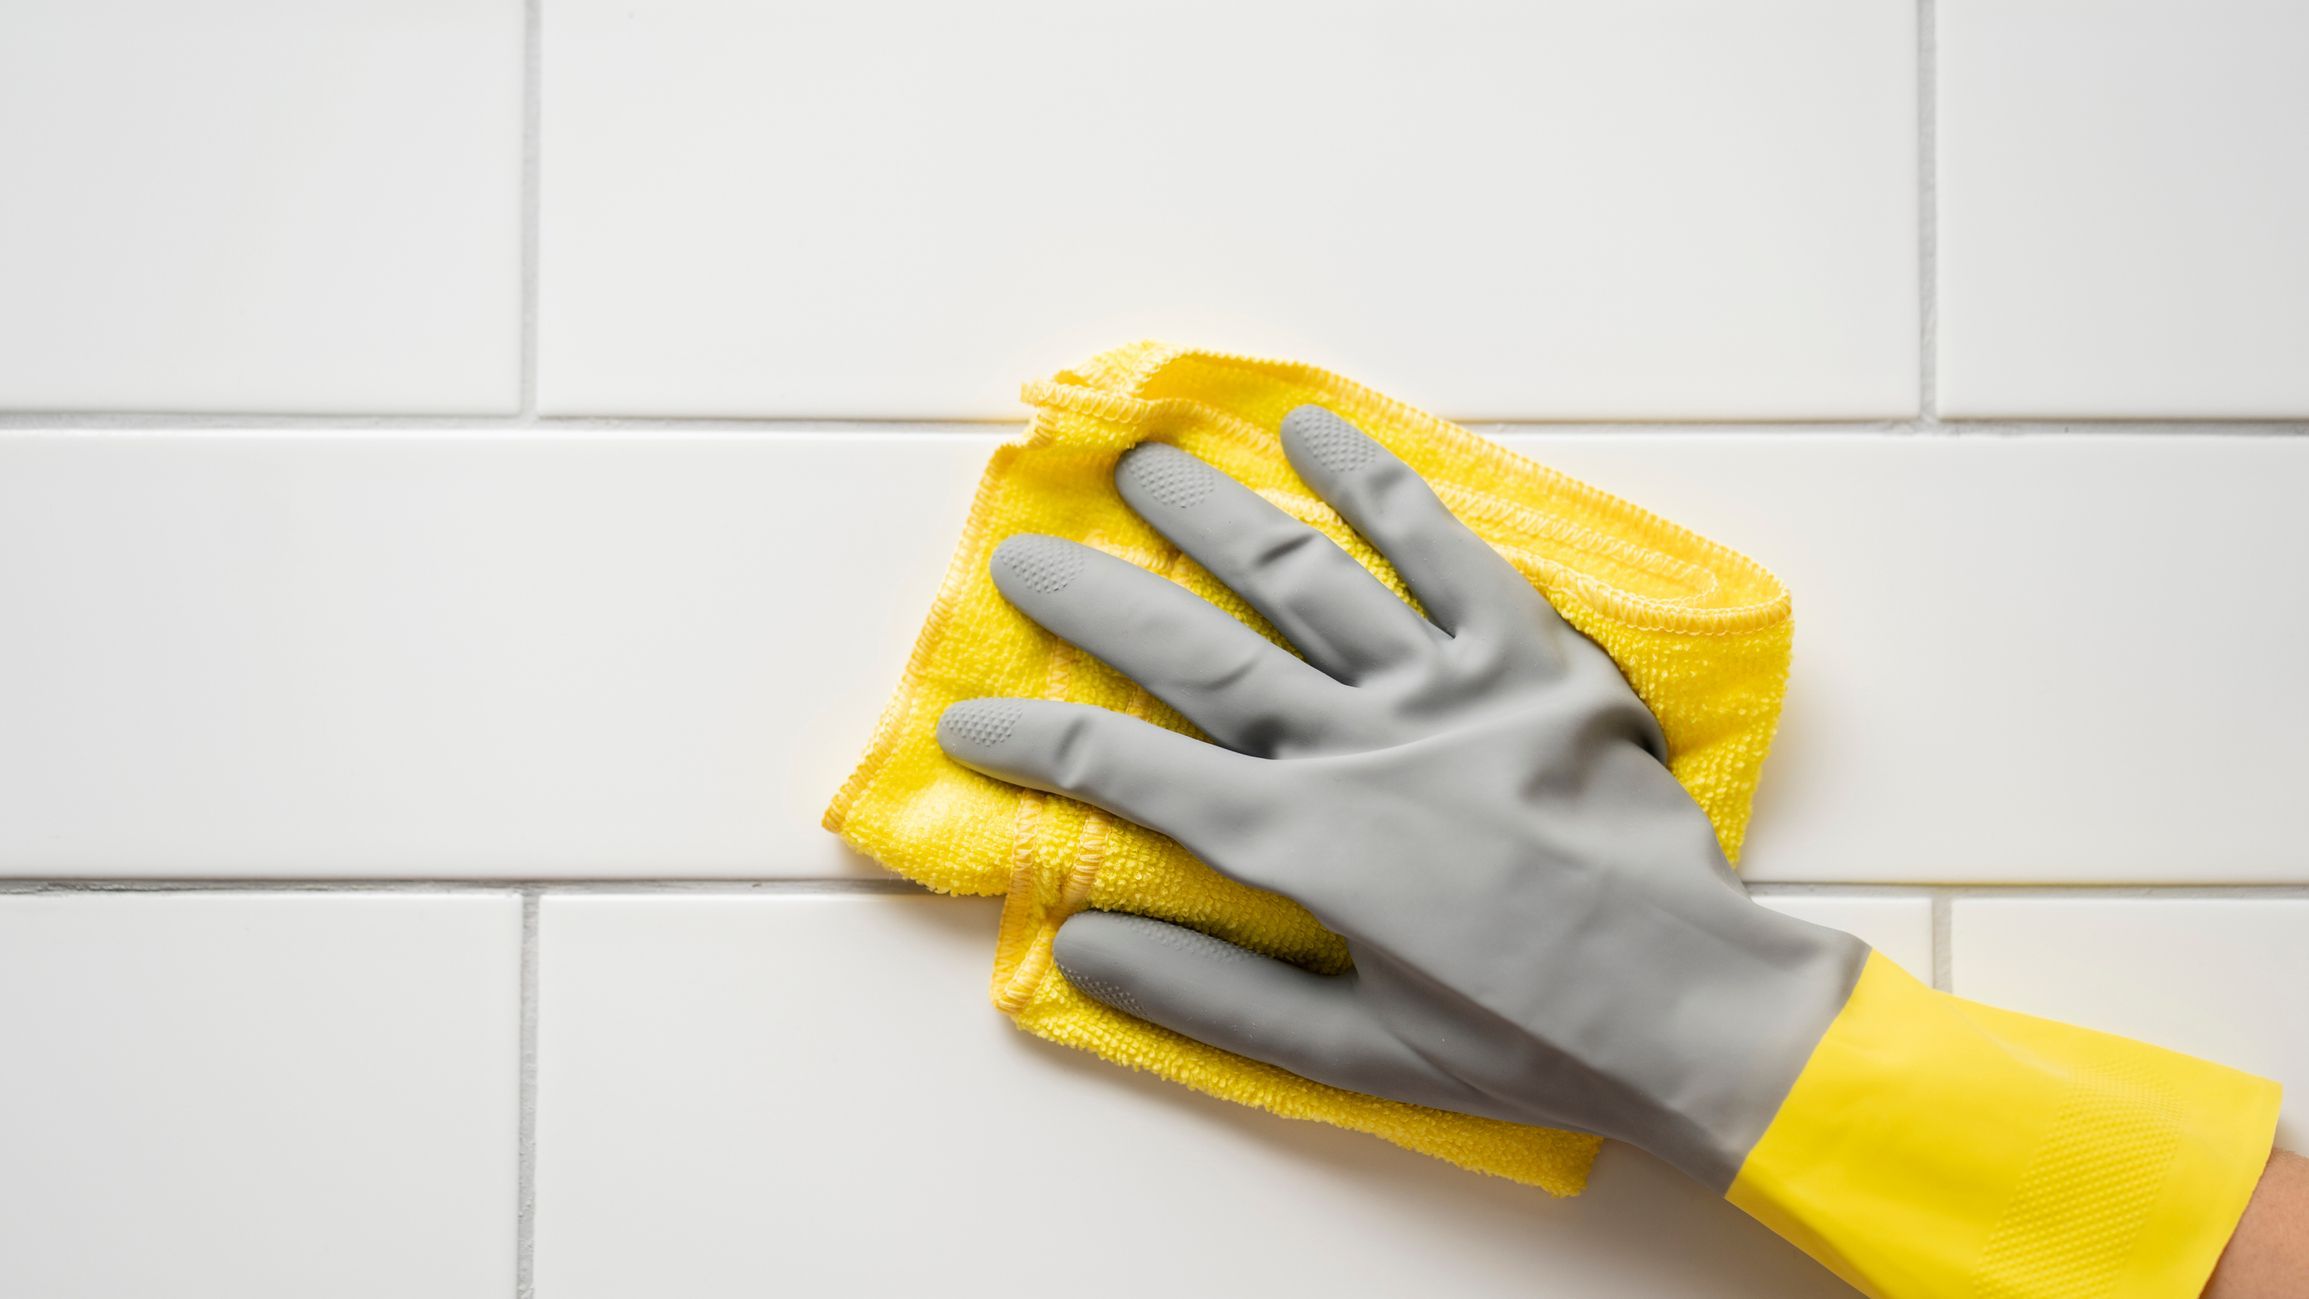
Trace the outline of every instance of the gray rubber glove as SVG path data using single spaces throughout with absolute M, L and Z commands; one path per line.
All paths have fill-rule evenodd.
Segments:
M 1394 565 L 1427 613 L 1406 605 L 1337 546 L 1206 464 L 1167 444 L 1145 443 L 1121 457 L 1116 483 L 1135 511 L 1263 614 L 1305 657 L 1296 658 L 1182 587 L 1087 546 L 1033 534 L 1006 539 L 991 560 L 996 585 L 1027 616 L 1144 685 L 1207 733 L 1209 744 L 1109 710 L 1051 701 L 972 700 L 948 709 L 938 735 L 951 757 L 1001 779 L 1083 800 L 1166 834 L 1225 875 L 1293 897 L 1348 942 L 1353 972 L 1323 976 L 1154 919 L 1087 911 L 1066 922 L 1055 939 L 1058 966 L 1085 993 L 1124 1012 L 1327 1084 L 1456 1111 L 1599 1133 L 1647 1148 L 1718 1191 L 1727 1187 L 1856 981 L 1868 949 L 1853 938 L 1755 906 L 1727 867 L 1711 824 L 1665 767 L 1659 726 L 1606 654 L 1576 631 L 1394 455 L 1326 410 L 1302 406 L 1282 422 L 1282 443 L 1296 472 Z

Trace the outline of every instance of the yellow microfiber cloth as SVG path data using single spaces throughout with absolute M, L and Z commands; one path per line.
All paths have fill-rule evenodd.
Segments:
M 992 981 L 994 1003 L 1030 1032 L 1240 1103 L 1362 1131 L 1459 1165 L 1569 1195 L 1583 1187 L 1597 1138 L 1431 1109 L 1328 1087 L 1174 1034 L 1079 995 L 1053 965 L 1050 941 L 1061 922 L 1084 907 L 1129 912 L 1183 924 L 1322 972 L 1347 968 L 1345 944 L 1292 901 L 1227 880 L 1162 836 L 1073 801 L 1003 784 L 946 759 L 934 737 L 939 714 L 954 701 L 985 696 L 1037 697 L 1106 706 L 1193 734 L 1187 722 L 1125 678 L 1043 630 L 1003 601 L 987 572 L 991 549 L 1013 533 L 1040 532 L 1082 541 L 1171 578 L 1273 637 L 1245 604 L 1131 513 L 1110 481 L 1118 455 L 1143 440 L 1164 440 L 1204 459 L 1335 540 L 1399 593 L 1404 589 L 1385 562 L 1302 484 L 1287 464 L 1276 432 L 1284 413 L 1301 404 L 1323 405 L 1368 432 L 1425 477 L 1453 511 L 1513 562 L 1575 627 L 1607 651 L 1663 725 L 1671 770 L 1712 819 L 1727 855 L 1735 860 L 1783 698 L 1793 629 L 1787 589 L 1755 562 L 1636 507 L 1375 392 L 1311 366 L 1143 343 L 1108 352 L 1023 391 L 1036 412 L 1024 437 L 997 450 L 983 476 L 962 540 L 900 684 L 863 759 L 826 812 L 824 825 L 889 868 L 941 892 L 1006 896 Z

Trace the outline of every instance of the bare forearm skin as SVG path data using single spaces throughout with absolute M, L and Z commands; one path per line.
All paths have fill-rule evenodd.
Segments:
M 2302 1299 L 2309 1296 L 2309 1159 L 2280 1149 L 2273 1154 L 2241 1219 L 2204 1292 L 2205 1299 Z

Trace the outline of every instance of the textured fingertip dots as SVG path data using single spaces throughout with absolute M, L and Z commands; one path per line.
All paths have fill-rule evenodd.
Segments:
M 1379 458 L 1381 448 L 1368 436 L 1328 410 L 1318 407 L 1299 407 L 1286 418 L 1286 424 L 1293 438 L 1315 463 L 1330 474 L 1341 475 L 1361 469 Z
M 1142 443 L 1125 455 L 1121 468 L 1131 484 L 1159 503 L 1174 509 L 1190 508 L 1207 498 L 1216 485 L 1217 471 L 1199 459 L 1166 443 Z
M 1011 537 L 997 549 L 993 560 L 997 575 L 1026 588 L 1044 594 L 1054 594 L 1064 590 L 1081 572 L 1085 562 L 1083 548 L 1057 538 L 1035 534 L 1022 534 Z
M 939 729 L 943 739 L 960 741 L 981 748 L 996 747 L 1008 739 L 1023 711 L 1016 702 L 996 699 L 965 701 L 947 708 L 940 718 Z
M 1091 999 L 1138 1018 L 1147 1018 L 1142 1004 L 1132 991 L 1113 981 L 1088 975 L 1077 974 L 1061 964 L 1061 970 L 1076 989 Z

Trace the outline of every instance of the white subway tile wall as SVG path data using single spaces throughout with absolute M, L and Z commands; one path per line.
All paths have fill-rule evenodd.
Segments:
M 1921 436 L 1694 434 L 1677 437 L 1510 438 L 1511 444 L 1757 556 L 1790 584 L 1795 603 L 1795 654 L 1786 712 L 1757 804 L 1745 868 L 1763 881 L 2309 883 L 2309 847 L 2289 810 L 2309 761 L 2309 680 L 2292 668 L 2309 625 L 2309 586 L 2292 575 L 2309 550 L 2309 440 L 2288 436 L 2224 437 L 2204 431 L 2019 437 Z
M 503 1296 L 515 1284 L 522 902 L 510 894 L 210 892 L 0 895 L 0 1293 L 30 1299 L 58 1296 Z
M 994 432 L 573 432 L 22 433 L 0 442 L 0 605 L 40 634 L 0 638 L 0 783 L 18 804 L 0 822 L 0 873 L 97 876 L 860 878 L 880 875 L 817 828 L 818 813 L 864 745 L 937 587 Z M 1717 431 L 1705 434 L 1509 436 L 1514 447 L 1665 512 L 1761 558 L 1798 596 L 1797 669 L 1745 865 L 1755 880 L 1871 883 L 2078 881 L 2309 883 L 2291 795 L 2309 761 L 2309 676 L 2291 670 L 2309 614 L 2309 584 L 2274 580 L 2268 562 L 2309 552 L 2309 439 L 2139 435 L 2008 439 Z
M 2309 6 L 2256 0 L 1937 0 L 1939 410 L 1943 415 L 2028 417 L 2309 417 L 2309 151 L 2298 143 L 2309 114 Z
M 540 400 L 548 413 L 1012 417 L 1017 382 L 1143 334 L 1318 358 L 1454 416 L 1691 418 L 1907 416 L 1917 409 L 1916 21 L 1905 0 L 1641 0 L 1633 4 L 1447 0 L 1413 6 L 1316 0 L 1172 0 L 1158 9 L 1057 0 L 812 0 L 808 2 L 552 0 L 545 25 Z
M 30 434 L 0 440 L 0 605 L 40 634 L 0 638 L 0 798 L 0 873 L 186 877 L 881 876 L 817 827 L 823 805 L 864 746 L 938 584 L 994 433 L 785 435 L 430 432 Z
M 1622 1146 L 1606 1151 L 1587 1197 L 1563 1202 L 1328 1127 L 1284 1123 L 1050 1046 L 1011 1029 L 984 1004 L 996 904 L 912 896 L 548 897 L 541 919 L 538 1151 L 537 1292 L 569 1299 L 615 1299 L 648 1292 L 737 1299 L 773 1290 L 812 1294 L 1013 1294 L 1024 1269 L 1060 1290 L 1161 1299 L 1181 1293 L 1430 1294 L 1444 1265 L 1453 1296 L 1684 1296 L 1849 1293 L 1801 1254 L 1646 1156 Z M 1843 921 L 1890 952 L 1918 952 L 1929 928 L 1923 899 L 1805 900 L 1791 909 L 1819 922 Z
M 521 0 L 218 0 L 193 6 L 158 0 L 9 0 L 0 13 L 0 410 L 381 413 L 511 413 L 521 405 L 523 26 Z
M 2309 193 L 2309 17 L 2249 0 L 1814 0 L 1372 4 L 1205 0 L 1144 12 L 1047 0 L 307 2 L 26 1 L 0 14 L 0 1293 L 227 1297 L 1003 1292 L 1033 1274 L 1117 1294 L 1326 1289 L 1468 1294 L 1831 1294 L 1842 1288 L 1786 1245 L 1636 1151 L 1608 1149 L 1588 1197 L 1563 1203 L 1340 1132 L 1243 1111 L 1034 1041 L 986 1005 L 993 904 L 916 895 L 816 827 L 903 664 L 1017 383 L 1142 334 L 1299 356 L 1347 371 L 1755 554 L 1797 593 L 1795 676 L 1743 866 L 1767 906 L 1844 929 L 1958 994 L 2133 1034 L 2309 1086 L 2308 970 L 2309 852 L 2291 809 L 2309 760 L 2305 558 L 2309 556 Z

